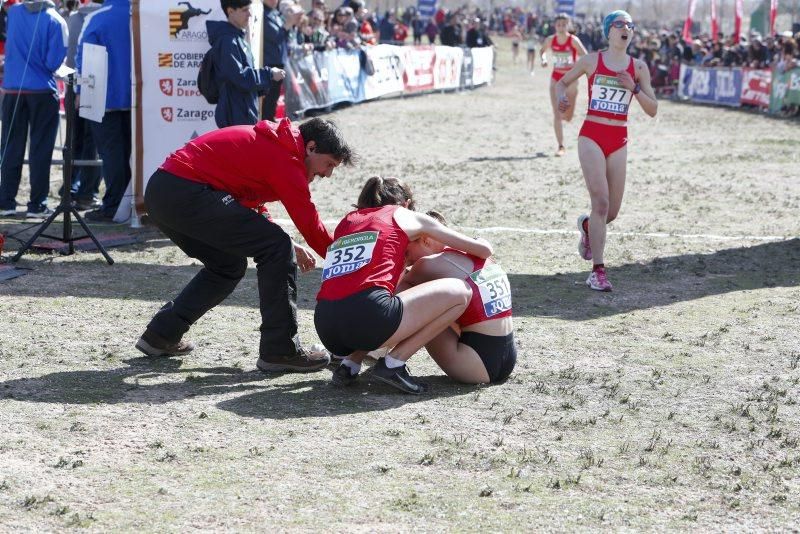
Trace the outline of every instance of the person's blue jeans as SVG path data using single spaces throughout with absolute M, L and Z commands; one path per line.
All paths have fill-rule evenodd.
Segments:
M 115 214 L 124 194 L 131 177 L 130 159 L 131 153 L 131 110 L 119 110 L 106 112 L 101 123 L 90 121 L 92 132 L 99 155 L 103 162 L 103 176 L 106 186 L 106 192 L 103 199 L 101 209 L 104 215 L 111 216 Z
M 29 93 L 25 94 L 5 94 L 0 111 L 2 118 L 2 130 L 0 140 L 0 210 L 16 209 L 16 197 L 19 189 L 28 135 L 30 130 L 31 147 L 29 151 L 30 189 L 30 199 L 27 205 L 29 212 L 41 212 L 46 206 L 46 200 L 49 192 L 51 163 L 59 122 L 59 101 L 56 93 Z

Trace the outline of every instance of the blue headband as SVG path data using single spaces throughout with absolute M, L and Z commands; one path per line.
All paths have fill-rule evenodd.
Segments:
M 604 18 L 603 25 L 604 35 L 607 40 L 609 35 L 612 22 L 620 17 L 625 17 L 627 20 L 632 21 L 630 14 L 623 10 L 617 10 L 610 13 Z

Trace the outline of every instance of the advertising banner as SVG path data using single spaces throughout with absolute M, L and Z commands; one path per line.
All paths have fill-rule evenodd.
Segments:
M 434 74 L 434 89 L 458 89 L 461 81 L 461 71 L 464 53 L 463 49 L 455 47 L 435 46 Z
M 694 102 L 734 106 L 739 106 L 742 87 L 742 68 L 701 68 L 682 65 L 679 86 L 679 96 Z
M 191 139 L 216 128 L 213 105 L 209 104 L 199 92 L 196 83 L 199 67 L 206 51 L 210 48 L 206 28 L 206 20 L 226 20 L 218 0 L 133 0 L 132 5 L 133 17 L 134 65 L 133 77 L 137 110 L 133 120 L 134 134 L 133 167 L 136 198 L 141 199 L 147 180 L 169 154 Z M 251 5 L 252 13 L 250 38 L 257 65 L 260 57 L 260 35 L 262 11 L 260 1 Z M 118 215 L 127 217 L 130 208 L 121 206 Z
M 430 90 L 434 88 L 434 69 L 436 50 L 434 46 L 420 46 L 418 47 L 403 47 L 403 51 L 404 87 L 405 92 L 414 92 Z
M 773 76 L 770 106 L 770 113 L 779 113 L 784 106 L 795 105 L 800 105 L 800 68 L 795 69 L 782 73 L 775 72 Z
M 473 87 L 489 83 L 491 83 L 493 75 L 493 61 L 494 55 L 491 47 L 484 47 L 480 48 L 471 48 L 473 66 L 472 85 Z
M 765 108 L 770 106 L 770 101 L 772 74 L 769 69 L 753 69 L 745 68 L 743 72 L 741 103 Z
M 374 75 L 366 77 L 364 85 L 364 97 L 366 101 L 384 96 L 401 94 L 404 88 L 402 60 L 401 55 L 404 47 L 382 44 L 367 48 L 368 54 L 373 63 L 375 70 Z
M 432 18 L 436 10 L 436 0 L 418 0 L 417 7 L 417 11 L 422 18 L 427 19 Z
M 318 69 L 326 74 L 322 76 L 323 80 L 327 79 L 327 91 L 331 104 L 346 102 L 358 103 L 364 100 L 364 83 L 358 50 L 336 49 L 323 53 L 315 54 Z

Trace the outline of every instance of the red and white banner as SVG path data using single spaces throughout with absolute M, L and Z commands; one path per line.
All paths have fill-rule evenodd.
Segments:
M 404 69 L 403 73 L 404 81 L 404 90 L 407 92 L 430 90 L 434 88 L 434 67 L 436 56 L 436 49 L 430 45 L 426 47 L 403 47 L 405 52 L 402 56 Z
M 692 40 L 691 27 L 692 29 L 693 16 L 695 11 L 696 5 L 696 0 L 689 0 L 688 7 L 687 15 L 683 29 L 682 33 L 682 37 L 686 43 L 690 43 Z
M 734 32 L 734 43 L 739 43 L 742 24 L 743 10 L 743 0 L 735 0 L 735 9 Z
M 762 107 L 769 107 L 770 103 L 772 72 L 768 69 L 750 69 L 746 68 L 743 72 L 741 99 L 741 103 L 751 105 Z
M 778 6 L 778 0 L 771 0 L 770 6 L 769 23 L 769 35 L 771 36 L 775 35 L 775 25 L 777 16 Z
M 714 43 L 718 42 L 718 36 L 719 28 L 717 8 L 717 0 L 711 0 L 711 36 Z
M 434 89 L 455 89 L 459 88 L 461 80 L 461 71 L 463 62 L 464 52 L 461 48 L 441 46 L 436 46 L 436 52 L 434 68 Z

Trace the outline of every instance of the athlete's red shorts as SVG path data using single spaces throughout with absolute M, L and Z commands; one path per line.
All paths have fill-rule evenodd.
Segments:
M 552 72 L 551 78 L 556 82 L 560 81 L 566 73 L 567 72 L 561 72 L 554 70 Z
M 614 126 L 586 120 L 583 124 L 578 136 L 585 137 L 595 142 L 600 148 L 606 158 L 618 150 L 624 147 L 628 142 L 626 126 Z

